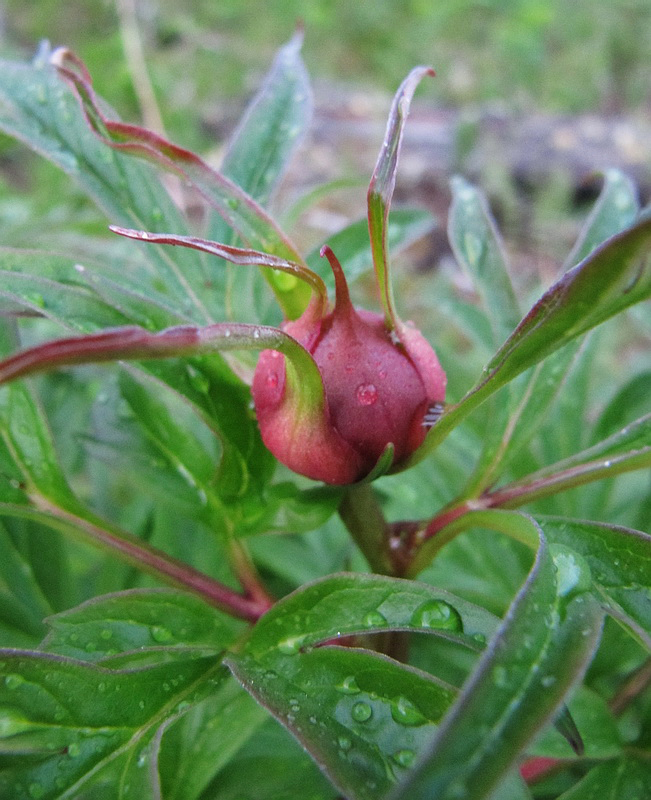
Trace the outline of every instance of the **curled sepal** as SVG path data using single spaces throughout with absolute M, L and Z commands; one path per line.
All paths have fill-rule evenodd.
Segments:
M 110 230 L 124 237 L 156 244 L 165 244 L 185 247 L 214 255 L 238 265 L 265 267 L 292 275 L 311 287 L 317 302 L 314 311 L 319 317 L 324 315 L 327 303 L 327 292 L 325 284 L 320 276 L 303 264 L 256 250 L 232 246 L 196 237 L 134 230 L 112 225 Z
M 197 155 L 168 141 L 154 132 L 138 126 L 109 119 L 104 112 L 94 91 L 90 75 L 83 61 L 66 48 L 59 48 L 51 55 L 51 62 L 76 92 L 89 127 L 105 144 L 118 151 L 147 160 L 179 176 L 194 187 L 206 201 L 247 244 L 299 263 L 304 263 L 296 247 L 264 209 L 248 194 L 232 181 L 212 168 Z M 270 282 L 287 318 L 296 318 L 306 306 L 308 298 L 305 287 L 300 283 L 290 291 L 281 284 L 275 284 L 271 275 Z
M 434 71 L 428 67 L 421 66 L 413 69 L 400 86 L 394 98 L 390 113 L 383 143 L 371 180 L 367 195 L 369 230 L 375 273 L 379 288 L 387 327 L 400 333 L 401 324 L 396 312 L 393 298 L 387 242 L 388 220 L 391 202 L 395 186 L 397 165 L 403 136 L 404 128 L 413 95 L 418 84 L 425 75 L 435 75 Z

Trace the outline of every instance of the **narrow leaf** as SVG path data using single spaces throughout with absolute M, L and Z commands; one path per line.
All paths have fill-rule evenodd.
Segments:
M 532 308 L 503 346 L 484 369 L 484 377 L 461 401 L 447 410 L 429 433 L 425 444 L 418 452 L 417 458 L 421 458 L 438 444 L 459 422 L 488 397 L 525 370 L 541 361 L 564 345 L 628 307 L 651 297 L 651 219 L 643 219 L 630 229 L 613 237 L 595 250 L 585 260 L 565 274 Z
M 448 236 L 456 259 L 470 275 L 481 297 L 484 309 L 491 321 L 495 346 L 500 346 L 517 325 L 521 317 L 509 274 L 504 247 L 484 197 L 478 190 L 460 177 L 452 179 L 452 201 L 448 221 Z
M 282 177 L 311 120 L 313 102 L 309 78 L 300 54 L 304 34 L 299 30 L 278 52 L 263 84 L 249 105 L 238 127 L 230 139 L 220 171 L 235 184 L 243 189 L 263 207 L 267 206 L 275 188 Z M 222 241 L 227 241 L 222 234 L 230 232 L 219 225 L 211 230 L 210 237 Z
M 232 229 L 251 247 L 301 263 L 302 259 L 296 248 L 262 207 L 248 194 L 232 181 L 213 169 L 197 155 L 169 142 L 151 131 L 111 120 L 104 114 L 94 93 L 89 75 L 83 63 L 68 50 L 59 50 L 52 56 L 60 73 L 77 91 L 89 125 L 102 142 L 119 152 L 146 159 L 178 175 L 193 186 L 208 204 L 218 212 Z M 298 290 L 284 299 L 292 306 L 290 316 L 297 316 L 307 304 L 308 294 L 298 298 Z M 282 283 L 278 289 L 279 299 L 283 298 Z M 146 227 L 153 230 L 160 226 L 155 224 Z M 168 225 L 167 230 L 176 230 Z M 298 289 L 295 284 L 290 289 Z
M 32 64 L 3 61 L 0 65 L 0 128 L 23 142 L 72 176 L 113 222 L 127 226 L 156 228 L 162 224 L 166 229 L 186 233 L 186 223 L 152 169 L 114 151 L 91 132 L 65 82 L 48 62 L 49 52 L 43 48 Z M 164 291 L 169 297 L 180 296 L 190 300 L 193 308 L 203 322 L 210 319 L 194 287 L 203 277 L 201 259 L 194 253 L 182 253 L 174 263 L 167 254 L 151 252 L 147 257 L 164 281 Z
M 412 70 L 399 88 L 394 98 L 390 113 L 384 140 L 367 193 L 368 221 L 374 267 L 383 305 L 387 327 L 393 329 L 400 326 L 394 303 L 388 249 L 388 218 L 396 180 L 397 167 L 404 129 L 412 98 L 419 82 L 426 75 L 435 75 L 432 69 L 424 67 L 417 67 Z
M 604 174 L 604 183 L 598 199 L 585 223 L 574 247 L 566 260 L 565 269 L 569 269 L 587 257 L 598 246 L 612 236 L 628 228 L 635 222 L 640 210 L 637 190 L 633 182 L 628 176 L 616 169 L 608 169 Z
M 434 797 L 441 800 L 463 797 L 467 800 L 480 800 L 516 765 L 519 754 L 539 730 L 553 718 L 568 691 L 581 677 L 599 641 L 603 615 L 597 601 L 579 585 L 567 583 L 566 564 L 552 552 L 539 531 L 540 544 L 534 567 L 501 626 L 438 732 L 429 750 L 392 796 L 417 800 Z M 511 517 L 509 523 L 523 539 L 532 540 L 537 528 L 532 519 Z
M 503 507 L 512 507 L 560 492 L 593 481 L 651 466 L 651 413 L 632 423 L 606 439 L 581 452 L 529 475 L 519 481 L 497 490 L 490 495 L 492 505 Z

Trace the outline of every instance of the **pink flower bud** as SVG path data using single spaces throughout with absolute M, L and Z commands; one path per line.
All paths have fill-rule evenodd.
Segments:
M 426 433 L 425 417 L 429 409 L 444 401 L 446 378 L 434 351 L 417 329 L 400 323 L 400 329 L 389 330 L 381 314 L 353 308 L 343 273 L 333 254 L 327 251 L 336 279 L 336 302 L 334 310 L 322 317 L 315 315 L 311 305 L 298 320 L 284 323 L 283 329 L 305 347 L 317 364 L 325 391 L 325 410 L 314 419 L 297 409 L 294 394 L 286 390 L 285 357 L 275 351 L 262 351 L 253 381 L 253 396 L 262 438 L 276 458 L 297 473 L 335 485 L 352 483 L 367 477 L 390 442 L 395 448 L 391 470 L 395 472 L 422 443 Z

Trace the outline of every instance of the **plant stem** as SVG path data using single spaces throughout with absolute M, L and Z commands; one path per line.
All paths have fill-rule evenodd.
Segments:
M 127 562 L 167 583 L 199 595 L 203 600 L 232 616 L 252 622 L 256 621 L 272 606 L 272 601 L 267 597 L 243 595 L 188 565 L 145 543 L 136 537 L 123 531 L 112 530 L 76 515 L 53 504 L 41 495 L 31 494 L 31 500 L 41 513 L 37 515 L 42 522 L 45 514 L 48 523 L 54 528 L 66 533 L 72 533 L 79 539 L 109 552 Z M 26 508 L 17 512 L 22 516 L 30 517 L 30 509 Z
M 375 492 L 370 483 L 352 484 L 344 495 L 339 507 L 339 515 L 367 560 L 371 568 L 377 573 L 389 575 L 395 574 L 393 562 L 388 551 L 388 543 L 390 528 L 379 505 Z

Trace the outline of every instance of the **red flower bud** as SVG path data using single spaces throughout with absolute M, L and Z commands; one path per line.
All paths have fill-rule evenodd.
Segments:
M 401 323 L 399 329 L 389 330 L 381 314 L 356 309 L 352 306 L 343 272 L 332 252 L 325 249 L 336 278 L 336 302 L 334 310 L 324 316 L 318 316 L 311 305 L 298 320 L 284 323 L 283 328 L 311 354 L 320 372 L 325 392 L 325 407 L 315 419 L 296 408 L 295 392 L 287 391 L 285 358 L 279 352 L 268 350 L 261 352 L 252 387 L 256 412 L 263 440 L 276 458 L 297 473 L 331 484 L 341 485 L 361 480 L 369 474 L 388 445 L 394 445 L 393 472 L 422 444 L 426 431 L 425 418 L 430 408 L 444 401 L 446 378 L 433 349 L 415 328 Z

